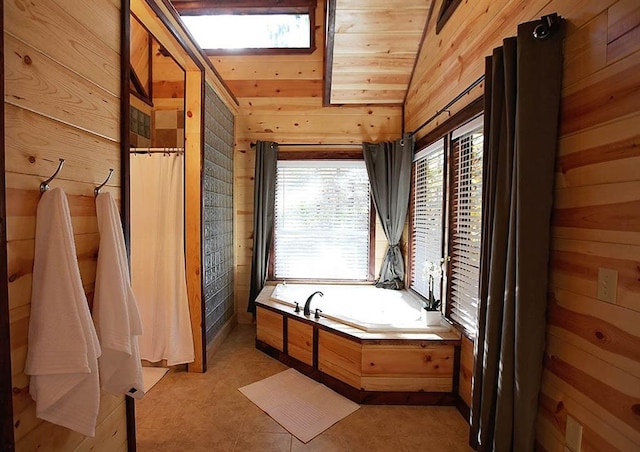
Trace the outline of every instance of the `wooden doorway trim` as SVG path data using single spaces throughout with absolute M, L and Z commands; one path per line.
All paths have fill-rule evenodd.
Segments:
M 130 17 L 130 0 L 121 0 L 121 54 L 120 63 L 121 67 L 120 138 L 121 143 L 120 168 L 121 206 L 120 211 L 127 258 L 130 263 L 130 168 L 129 160 L 130 152 L 130 102 L 129 87 L 131 78 L 130 63 L 130 38 L 131 34 Z M 125 396 L 127 443 L 127 452 L 136 452 L 137 448 L 135 408 L 135 401 L 130 397 Z
M 5 123 L 4 108 L 0 112 L 0 125 L 2 132 L 0 139 L 0 237 L 2 243 L 2 253 L 0 257 L 0 297 L 1 301 L 0 306 L 0 380 L 3 384 L 0 388 L 0 408 L 1 428 L 0 451 L 15 451 L 13 422 L 11 354 L 10 337 L 8 291 L 7 268 L 6 204 L 5 189 L 5 166 L 4 127 Z M 4 99 L 4 26 L 0 35 L 0 69 L 1 79 L 0 90 L 1 98 Z M 3 4 L 0 4 L 0 16 L 4 24 Z

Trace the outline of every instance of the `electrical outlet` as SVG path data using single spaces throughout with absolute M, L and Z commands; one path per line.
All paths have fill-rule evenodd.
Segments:
M 597 295 L 597 299 L 611 303 L 615 303 L 617 295 L 617 287 L 618 273 L 616 270 L 604 268 L 599 268 L 598 276 Z
M 571 416 L 567 415 L 566 423 L 565 436 L 565 450 L 568 449 L 572 452 L 581 452 L 581 446 L 583 426 L 576 420 Z

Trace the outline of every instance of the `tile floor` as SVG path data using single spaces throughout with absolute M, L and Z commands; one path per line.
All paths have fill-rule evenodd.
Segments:
M 287 366 L 254 349 L 255 329 L 249 325 L 238 325 L 227 338 L 204 374 L 171 371 L 140 401 L 136 402 L 137 434 L 138 451 L 181 451 L 267 452 L 312 451 L 335 452 L 343 451 L 384 452 L 418 451 L 423 452 L 472 451 L 467 445 L 468 426 L 454 407 L 375 406 L 365 405 L 306 444 L 296 439 L 240 393 L 238 388 L 285 370 Z

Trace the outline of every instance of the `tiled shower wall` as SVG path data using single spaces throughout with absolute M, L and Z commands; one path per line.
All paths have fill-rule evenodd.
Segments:
M 209 85 L 206 85 L 205 100 L 205 114 L 204 123 L 205 129 L 203 190 L 204 204 L 203 208 L 204 230 L 204 292 L 206 341 L 208 345 L 225 323 L 234 315 L 233 275 L 233 173 L 234 116 Z
M 154 117 L 152 147 L 176 148 L 180 148 L 184 147 L 185 125 L 185 115 L 184 110 L 154 110 Z
M 144 112 L 130 105 L 130 143 L 131 147 L 147 147 L 151 146 L 151 117 Z

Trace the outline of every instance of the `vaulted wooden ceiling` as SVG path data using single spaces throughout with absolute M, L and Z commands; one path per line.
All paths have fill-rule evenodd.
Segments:
M 327 104 L 376 104 L 399 105 L 403 104 L 426 26 L 432 11 L 434 0 L 326 0 L 327 20 L 316 18 L 316 24 L 326 24 L 327 30 L 325 52 L 324 97 Z M 265 1 L 249 0 L 171 0 L 179 12 L 205 14 L 214 11 L 229 13 L 238 8 L 275 12 L 284 7 L 300 7 L 310 4 L 310 0 L 269 0 Z
M 327 75 L 330 79 L 330 102 L 334 104 L 402 104 L 404 100 L 422 38 L 424 29 L 434 0 L 335 0 L 335 11 L 329 11 L 329 28 L 333 33 L 333 43 L 330 34 L 328 40 L 329 66 Z M 333 4 L 334 0 L 329 0 L 329 5 Z M 333 18 L 333 31 L 331 22 Z

